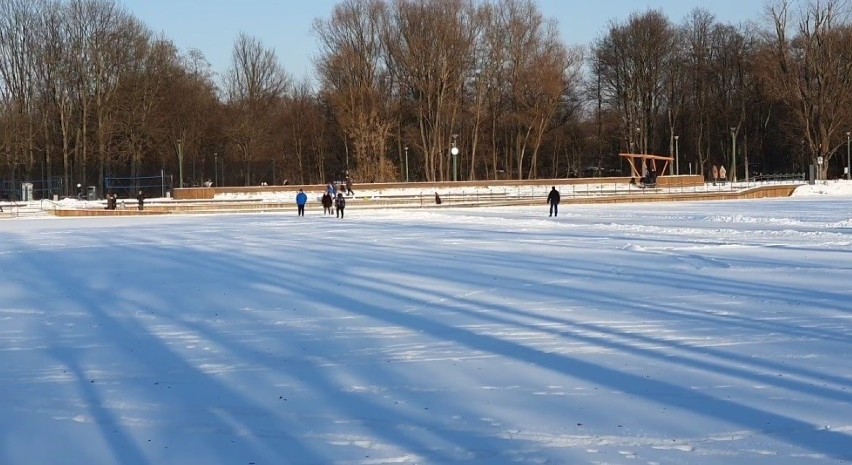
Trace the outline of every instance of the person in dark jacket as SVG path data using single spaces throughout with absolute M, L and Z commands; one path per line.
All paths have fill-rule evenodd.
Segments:
M 337 197 L 335 201 L 336 213 L 337 218 L 344 218 L 344 212 L 346 201 L 342 193 L 338 193 Z
M 352 189 L 352 182 L 351 178 L 347 176 L 345 180 L 345 185 L 347 196 L 351 195 L 354 196 L 355 194 L 353 190 Z
M 107 194 L 106 198 L 107 202 L 106 209 L 109 210 L 115 210 L 116 208 L 117 202 L 117 198 L 115 194 L 111 192 Z
M 324 214 L 333 214 L 333 199 L 332 195 L 328 192 L 324 192 L 321 201 L 324 210 Z
M 303 217 L 305 210 L 305 206 L 308 200 L 307 195 L 301 188 L 296 196 L 296 199 L 298 215 L 299 216 Z
M 550 217 L 558 216 L 558 206 L 560 202 L 560 194 L 554 185 L 547 198 L 547 201 L 550 205 Z
M 144 207 L 144 200 L 145 198 L 142 190 L 140 190 L 137 195 L 138 209 L 140 211 L 142 211 Z

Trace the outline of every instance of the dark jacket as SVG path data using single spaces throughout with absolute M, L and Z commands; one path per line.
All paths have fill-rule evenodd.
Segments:
M 554 187 L 550 192 L 547 198 L 547 202 L 551 204 L 559 204 L 560 202 L 560 193 Z
M 331 195 L 327 192 L 322 196 L 322 204 L 324 208 L 328 208 L 332 207 L 333 203 L 333 199 Z
M 335 200 L 335 204 L 336 208 L 341 209 L 345 208 L 346 202 L 345 198 L 342 196 L 338 196 Z

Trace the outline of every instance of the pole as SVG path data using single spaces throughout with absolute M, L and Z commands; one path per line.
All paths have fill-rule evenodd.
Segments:
M 846 133 L 847 137 L 847 180 L 852 180 L 852 163 L 850 163 L 850 150 L 850 136 L 852 132 L 847 131 Z
M 214 186 L 218 186 L 219 185 L 218 172 L 218 154 L 214 152 Z
M 408 147 L 407 144 L 404 148 L 405 158 L 405 178 L 406 182 L 409 182 L 409 166 L 408 151 Z
M 458 136 L 457 134 L 452 134 L 452 144 L 451 153 L 453 160 L 453 180 L 454 182 L 458 181 L 457 172 L 457 158 L 459 151 L 456 144 L 456 140 Z
M 675 137 L 674 135 L 675 147 L 675 167 L 676 175 L 679 175 L 679 137 L 677 134 Z
M 737 181 L 737 174 L 736 151 L 736 130 L 735 126 L 730 128 L 731 133 L 732 149 L 732 166 L 731 181 L 732 183 Z
M 182 140 L 178 138 L 177 144 L 178 142 L 178 147 L 179 169 L 179 187 L 183 189 L 183 159 L 182 144 Z

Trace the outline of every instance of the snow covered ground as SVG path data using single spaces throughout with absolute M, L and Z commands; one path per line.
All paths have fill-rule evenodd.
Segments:
M 352 210 L 344 220 L 321 216 L 316 208 L 300 219 L 294 213 L 0 220 L 0 433 L 0 464 L 217 464 L 258 465 L 303 464 L 605 464 L 852 464 L 852 187 L 843 182 L 800 188 L 794 198 L 745 201 L 564 206 L 558 218 L 547 218 L 546 206 L 423 210 Z

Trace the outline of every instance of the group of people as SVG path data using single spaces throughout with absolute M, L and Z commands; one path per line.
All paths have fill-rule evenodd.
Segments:
M 333 187 L 333 183 L 329 183 L 327 190 L 322 194 L 321 201 L 323 208 L 323 214 L 332 214 L 333 208 L 337 218 L 343 218 L 346 204 L 346 199 L 341 191 L 334 195 L 336 190 Z M 561 198 L 559 191 L 553 186 L 547 197 L 547 202 L 550 206 L 550 217 L 558 216 L 558 208 Z M 296 196 L 297 212 L 298 216 L 304 217 L 305 209 L 308 199 L 308 195 L 301 188 Z M 436 191 L 435 196 L 435 202 L 439 205 L 442 203 L 439 195 Z M 347 188 L 351 190 L 351 185 Z
M 656 187 L 657 179 L 658 175 L 656 169 L 645 167 L 645 173 L 639 180 L 638 187 L 649 187 L 651 188 Z M 631 185 L 637 185 L 636 179 L 633 177 L 631 177 L 629 183 Z
M 106 196 L 107 203 L 105 209 L 110 210 L 115 210 L 117 207 L 117 194 L 110 192 Z M 137 202 L 137 207 L 139 211 L 142 211 L 144 207 L 144 194 L 141 189 L 136 196 Z M 123 203 L 122 204 L 122 208 L 124 208 Z
M 332 198 L 337 198 L 339 193 L 344 193 L 348 196 L 353 196 L 356 194 L 352 189 L 352 183 L 351 179 L 347 176 L 343 182 L 338 181 L 336 182 L 329 182 L 327 186 L 327 192 L 330 194 Z
M 713 178 L 713 183 L 714 187 L 718 182 L 724 184 L 727 178 L 726 168 L 722 165 L 719 166 L 713 165 L 711 171 Z
M 328 190 L 323 193 L 321 200 L 325 214 L 333 214 L 333 208 L 337 218 L 343 218 L 346 205 L 346 199 L 343 195 L 343 193 L 337 193 L 336 197 L 332 196 L 332 191 Z M 307 204 L 308 199 L 307 195 L 301 188 L 296 196 L 297 212 L 299 216 L 304 216 L 306 203 Z

